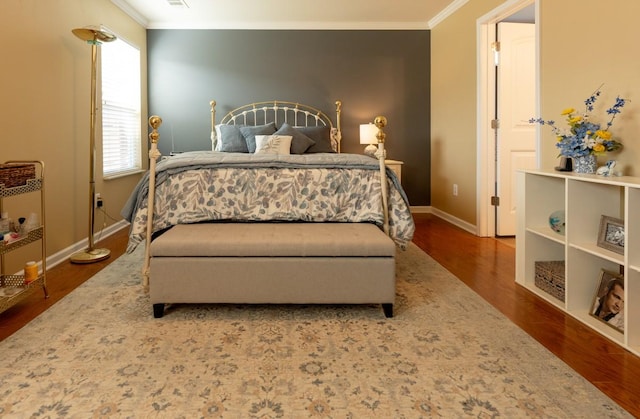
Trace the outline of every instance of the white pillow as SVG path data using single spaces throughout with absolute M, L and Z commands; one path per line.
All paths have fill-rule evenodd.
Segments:
M 214 143 L 212 138 L 212 148 L 215 152 L 220 150 L 221 140 L 222 135 L 221 134 L 220 124 L 216 124 L 218 125 L 215 125 L 215 135 L 216 133 L 215 143 Z
M 256 147 L 255 154 L 290 154 L 290 151 L 292 136 L 288 135 L 277 135 L 255 135 L 256 143 Z

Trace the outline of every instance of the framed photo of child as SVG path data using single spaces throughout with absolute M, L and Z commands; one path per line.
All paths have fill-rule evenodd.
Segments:
M 624 280 L 622 275 L 602 269 L 601 271 L 600 280 L 596 289 L 590 314 L 599 320 L 623 333 L 624 331 Z

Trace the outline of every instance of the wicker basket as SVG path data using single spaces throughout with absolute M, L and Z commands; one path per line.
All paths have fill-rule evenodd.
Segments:
M 535 261 L 535 285 L 547 293 L 564 302 L 565 300 L 565 265 L 564 261 Z
M 11 188 L 26 185 L 28 179 L 35 179 L 35 164 L 0 164 L 0 185 L 4 185 L 5 188 Z

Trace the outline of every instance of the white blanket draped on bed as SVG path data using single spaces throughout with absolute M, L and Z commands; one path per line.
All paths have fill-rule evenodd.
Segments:
M 295 155 L 274 155 L 201 151 L 185 153 L 161 160 L 157 165 L 156 188 L 153 233 L 178 224 L 225 220 L 242 221 L 364 222 L 370 222 L 382 227 L 384 221 L 378 161 L 363 155 L 326 153 Z M 389 234 L 396 244 L 404 249 L 413 236 L 414 226 L 407 199 L 394 173 L 387 168 L 389 220 Z M 132 251 L 146 236 L 148 173 L 139 183 L 122 211 L 123 217 L 131 222 L 128 252 Z

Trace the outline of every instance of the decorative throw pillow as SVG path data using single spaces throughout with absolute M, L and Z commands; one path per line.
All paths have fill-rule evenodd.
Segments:
M 248 151 L 247 144 L 245 138 L 242 134 L 239 126 L 222 124 L 224 125 L 216 126 L 217 136 L 216 151 L 229 152 L 240 152 L 247 153 Z
M 309 127 L 294 127 L 299 131 L 311 139 L 315 141 L 315 144 L 309 147 L 304 153 L 335 153 L 331 144 L 331 134 L 329 126 L 311 126 Z
M 255 135 L 256 145 L 255 154 L 290 154 L 291 143 L 292 141 L 292 136 L 288 135 L 278 135 L 275 134 L 271 135 Z
M 215 140 L 212 139 L 212 150 L 215 151 L 220 151 L 221 137 L 221 133 L 220 128 L 221 124 L 217 124 L 216 126 L 215 124 L 215 131 L 216 135 L 215 136 Z
M 281 135 L 288 135 L 292 136 L 291 147 L 290 154 L 304 154 L 306 150 L 310 147 L 316 142 L 292 126 L 284 122 L 281 127 L 274 134 Z
M 276 131 L 276 126 L 274 122 L 263 125 L 249 126 L 239 126 L 241 132 L 244 137 L 249 153 L 254 153 L 256 149 L 256 142 L 255 135 L 273 135 Z

